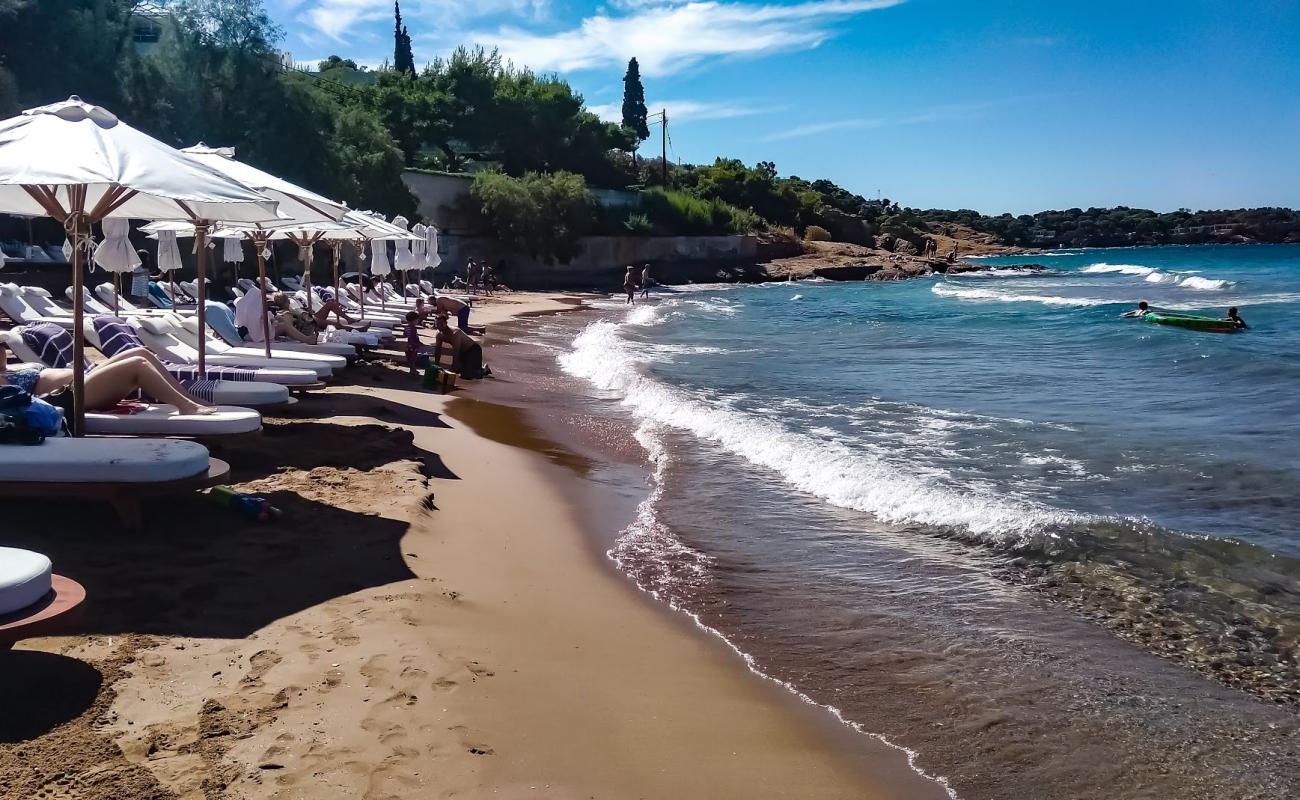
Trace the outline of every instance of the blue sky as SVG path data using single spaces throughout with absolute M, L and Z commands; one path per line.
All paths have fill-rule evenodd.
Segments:
M 1277 205 L 1300 207 L 1300 0 L 1183 0 L 814 0 L 682 2 L 678 0 L 404 0 L 402 8 L 419 65 L 466 42 L 495 46 L 516 63 L 564 75 L 598 113 L 617 118 L 626 60 L 639 57 L 650 106 L 668 108 L 673 157 L 699 164 L 720 155 L 775 162 L 781 174 L 828 178 L 869 197 L 878 193 L 907 205 L 1021 213 L 1051 208 L 1126 205 L 1168 210 Z M 288 34 L 283 45 L 301 62 L 337 54 L 375 65 L 392 56 L 392 0 L 264 0 Z

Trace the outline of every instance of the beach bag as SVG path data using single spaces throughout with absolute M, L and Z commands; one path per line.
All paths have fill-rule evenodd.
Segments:
M 64 429 L 65 423 L 64 409 L 38 397 L 33 397 L 24 414 L 27 424 L 38 430 L 45 436 L 57 436 Z M 68 404 L 71 405 L 72 393 L 66 389 L 57 394 L 66 395 Z
M 33 402 L 31 395 L 21 388 L 10 385 L 0 386 L 0 444 L 40 445 L 44 441 L 46 434 L 28 421 L 27 414 Z

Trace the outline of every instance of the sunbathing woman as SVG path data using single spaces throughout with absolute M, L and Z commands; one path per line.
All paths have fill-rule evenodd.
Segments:
M 184 391 L 180 384 L 164 369 L 153 354 L 142 349 L 121 352 L 87 372 L 84 381 L 85 407 L 90 410 L 110 408 L 137 390 L 159 403 L 174 405 L 182 415 L 213 414 L 214 408 L 198 402 Z M 7 370 L 5 349 L 0 345 L 0 385 L 15 385 L 35 396 L 47 395 L 70 386 L 73 381 L 73 370 L 39 367 Z

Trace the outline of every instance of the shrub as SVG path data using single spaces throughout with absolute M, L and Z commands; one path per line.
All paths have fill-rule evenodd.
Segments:
M 632 214 L 623 222 L 626 231 L 632 235 L 639 236 L 647 236 L 651 234 L 653 227 L 648 217 L 644 214 Z
M 596 207 L 592 196 L 581 176 L 564 172 L 546 174 L 530 172 L 517 179 L 498 173 L 480 173 L 474 179 L 471 192 L 489 226 L 501 241 L 515 246 L 548 263 L 567 262 L 579 253 L 578 240 L 595 226 Z
M 809 225 L 805 230 L 804 238 L 808 241 L 832 241 L 832 236 L 828 230 L 818 225 Z
M 642 205 L 645 215 L 650 222 L 673 234 L 684 235 L 710 235 L 744 233 L 761 228 L 762 220 L 752 212 L 741 210 L 719 199 L 704 199 L 685 191 L 668 191 L 658 188 L 642 191 Z

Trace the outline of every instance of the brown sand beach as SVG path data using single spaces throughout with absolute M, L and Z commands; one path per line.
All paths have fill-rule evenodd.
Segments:
M 266 496 L 285 513 L 273 524 L 250 523 L 195 496 L 152 506 L 143 534 L 123 535 L 100 506 L 7 502 L 0 544 L 38 549 L 87 587 L 90 604 L 66 635 L 23 641 L 0 659 L 0 796 L 7 798 L 383 798 L 466 797 L 723 798 L 943 798 L 945 790 L 909 769 L 905 753 L 849 730 L 749 671 L 732 649 L 641 594 L 606 561 L 574 487 L 583 465 L 513 415 L 475 400 L 473 383 L 450 398 L 421 390 L 401 370 L 372 364 L 281 417 L 268 417 L 261 438 L 221 450 L 238 488 Z M 573 308 L 575 298 L 516 295 L 476 311 L 476 320 L 492 325 L 512 316 Z

